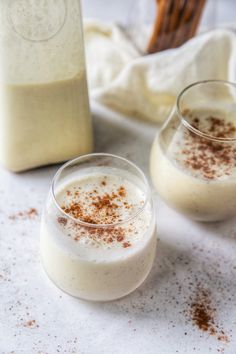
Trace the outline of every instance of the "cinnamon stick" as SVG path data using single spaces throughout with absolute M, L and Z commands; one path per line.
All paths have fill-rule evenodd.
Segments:
M 149 54 L 169 48 L 174 48 L 181 45 L 195 34 L 203 11 L 206 0 L 156 0 L 156 16 L 153 31 L 148 44 L 147 51 Z
M 149 53 L 153 53 L 157 51 L 157 45 L 159 36 L 162 30 L 163 23 L 165 19 L 167 4 L 168 6 L 167 1 L 163 0 L 156 0 L 156 13 L 153 31 L 148 44 L 147 51 Z
M 157 39 L 157 51 L 160 51 L 168 48 L 168 44 L 170 37 L 170 33 L 169 28 L 170 22 L 174 7 L 174 4 L 176 0 L 165 0 L 166 4 L 165 12 L 163 15 L 163 21 L 161 29 L 159 33 L 159 37 Z

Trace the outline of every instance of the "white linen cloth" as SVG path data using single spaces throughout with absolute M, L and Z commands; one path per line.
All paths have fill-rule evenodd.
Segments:
M 218 79 L 236 81 L 236 35 L 233 30 L 225 29 L 216 29 L 197 36 L 176 49 L 172 49 L 150 55 L 141 55 L 123 29 L 113 24 L 105 24 L 91 20 L 86 20 L 84 26 L 86 54 L 90 97 L 100 103 L 124 114 L 160 123 L 164 121 L 173 105 L 177 96 L 184 87 L 196 81 L 210 79 Z

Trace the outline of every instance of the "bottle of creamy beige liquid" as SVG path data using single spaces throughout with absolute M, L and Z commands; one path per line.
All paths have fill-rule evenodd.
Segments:
M 2 165 L 13 171 L 20 171 L 39 166 L 63 161 L 91 151 L 93 143 L 92 138 L 92 130 L 89 107 L 84 54 L 81 14 L 79 0 L 11 0 L 0 2 L 0 161 Z

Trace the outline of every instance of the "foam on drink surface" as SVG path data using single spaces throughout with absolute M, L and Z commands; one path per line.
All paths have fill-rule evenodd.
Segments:
M 117 175 L 116 174 L 91 174 L 87 176 L 78 177 L 67 182 L 56 192 L 56 200 L 59 205 L 66 215 L 61 214 L 55 216 L 57 226 L 61 231 L 60 241 L 64 243 L 69 249 L 73 248 L 73 253 L 77 250 L 78 255 L 88 257 L 93 256 L 98 257 L 102 255 L 104 251 L 107 255 L 116 252 L 121 255 L 128 252 L 132 252 L 132 249 L 140 247 L 140 241 L 145 243 L 145 239 L 148 240 L 148 230 L 150 226 L 151 218 L 151 213 L 150 204 L 145 207 L 143 211 L 134 218 L 131 218 L 144 206 L 145 200 L 145 196 L 143 191 L 131 181 Z M 80 223 L 85 221 L 86 225 Z

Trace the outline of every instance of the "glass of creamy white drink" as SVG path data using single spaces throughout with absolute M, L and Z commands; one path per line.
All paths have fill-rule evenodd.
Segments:
M 170 206 L 196 220 L 203 221 L 217 221 L 236 215 L 236 85 L 225 81 L 210 80 L 192 84 L 180 93 L 176 105 L 172 111 L 169 118 L 154 141 L 151 153 L 151 159 L 150 163 L 152 180 L 159 194 Z
M 126 295 L 136 289 L 145 279 L 149 273 L 153 263 L 156 248 L 155 217 L 148 183 L 144 174 L 137 166 L 123 158 L 108 154 L 89 154 L 70 161 L 61 167 L 55 176 L 50 190 L 42 218 L 41 227 L 41 240 L 40 245 L 42 263 L 48 275 L 57 286 L 69 294 L 80 298 L 97 301 L 104 301 L 116 299 Z

